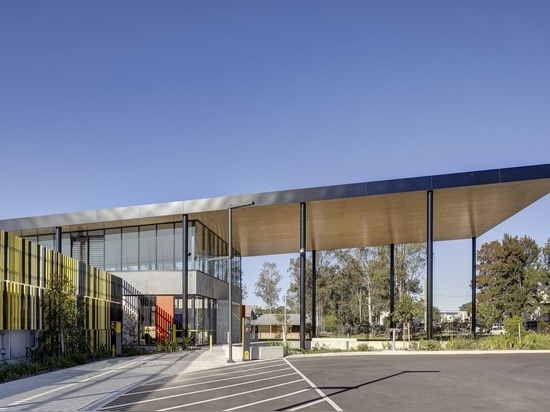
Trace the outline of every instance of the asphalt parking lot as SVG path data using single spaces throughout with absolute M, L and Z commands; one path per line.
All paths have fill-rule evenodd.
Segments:
M 434 354 L 392 355 L 299 356 L 276 360 L 244 362 L 191 373 L 184 373 L 136 387 L 101 408 L 102 411 L 151 411 L 187 410 L 208 411 L 262 410 L 373 411 L 462 411 L 466 410 L 485 411 L 548 411 L 550 403 L 550 353 L 515 353 L 501 354 Z
M 294 355 L 281 359 L 228 363 L 221 346 L 212 349 L 187 352 L 161 353 L 129 358 L 113 358 L 0 384 L 0 411 L 186 411 L 270 411 L 408 411 L 412 412 L 497 411 L 548 411 L 550 403 L 550 351 L 452 352 L 422 352 L 400 351 L 337 353 L 321 355 Z
M 307 376 L 312 376 L 317 387 L 343 410 L 358 411 L 442 411 L 548 411 L 550 403 L 550 354 L 544 354 L 456 354 L 432 354 L 421 355 L 347 357 L 301 358 L 291 360 L 293 364 Z

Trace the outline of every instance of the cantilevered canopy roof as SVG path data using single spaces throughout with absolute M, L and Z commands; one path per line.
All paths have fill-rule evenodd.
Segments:
M 5 220 L 0 220 L 0 228 L 24 236 L 52 233 L 60 226 L 63 232 L 100 229 L 178 221 L 187 213 L 189 220 L 198 219 L 224 239 L 228 239 L 228 209 L 232 205 L 232 244 L 244 257 L 299 252 L 300 244 L 301 203 L 305 204 L 306 250 L 331 250 L 345 248 L 423 242 L 427 240 L 428 191 L 433 193 L 433 240 L 438 241 L 478 237 L 544 196 L 550 193 L 550 164 L 539 165 L 408 178 L 281 191 L 175 202 Z M 254 206 L 238 208 L 234 207 L 254 201 Z

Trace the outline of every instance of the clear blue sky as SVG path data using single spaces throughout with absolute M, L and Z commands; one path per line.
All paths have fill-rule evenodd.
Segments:
M 545 163 L 550 162 L 550 1 L 156 1 L 24 1 L 0 0 L 0 163 L 2 171 L 0 218 L 18 217 L 317 186 Z M 434 303 L 442 309 L 454 309 L 469 300 L 470 242 L 436 242 Z M 541 246 L 550 236 L 548 216 L 550 200 L 548 196 L 477 240 L 478 244 L 510 235 L 531 235 Z M 275 262 L 286 279 L 289 255 L 244 260 L 244 278 L 253 304 L 253 284 L 263 261 Z

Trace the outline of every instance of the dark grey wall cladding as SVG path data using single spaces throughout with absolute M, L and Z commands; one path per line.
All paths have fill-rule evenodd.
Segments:
M 509 168 L 500 170 L 500 182 L 512 182 L 526 180 L 544 179 L 550 177 L 550 164 L 542 164 L 544 165 L 539 165 L 520 167 Z
M 488 184 L 497 183 L 499 182 L 499 170 L 495 169 L 496 170 L 491 170 L 475 172 L 469 172 L 432 176 L 432 189 L 438 189 L 467 186 Z
M 255 205 L 262 206 L 267 206 L 280 204 L 302 202 L 302 195 L 301 190 L 285 190 L 283 191 L 271 192 L 267 192 L 250 195 L 247 198 L 250 200 L 255 202 Z
M 431 177 L 427 176 L 426 177 L 408 178 L 382 181 L 366 183 L 367 193 L 368 196 L 386 194 L 399 193 L 413 191 L 429 190 L 432 188 L 431 181 Z

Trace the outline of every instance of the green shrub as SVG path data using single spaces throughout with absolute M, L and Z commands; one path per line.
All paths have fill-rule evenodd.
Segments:
M 150 353 L 148 350 L 137 346 L 134 344 L 123 344 L 122 347 L 122 352 L 123 356 L 128 356 L 145 355 Z M 108 353 L 107 357 L 110 356 Z
M 523 319 L 519 316 L 515 316 L 509 318 L 505 321 L 504 328 L 506 332 L 506 335 L 517 339 L 521 336 L 525 335 L 525 330 L 523 326 Z
M 2 383 L 15 380 L 29 376 L 36 375 L 45 370 L 42 364 L 36 363 L 11 363 L 3 362 L 0 366 L 0 383 Z
M 543 320 L 539 320 L 537 326 L 537 332 L 539 333 L 546 334 L 550 333 L 550 328 L 548 323 Z
M 544 334 L 531 333 L 527 333 L 522 337 L 520 349 L 535 350 L 550 350 L 550 335 Z
M 365 343 L 362 343 L 357 345 L 355 350 L 358 351 L 373 351 L 374 349 L 374 348 Z
M 506 334 L 502 335 L 493 335 L 484 337 L 479 339 L 479 349 L 484 350 L 501 350 L 518 349 L 519 347 L 518 338 Z
M 193 341 L 193 337 L 191 336 L 185 336 L 187 337 L 183 337 L 183 349 L 190 349 L 190 348 L 192 345 Z
M 434 340 L 421 340 L 419 341 L 414 341 L 410 343 L 410 348 L 414 350 L 421 350 L 436 351 L 443 350 L 444 346 L 442 342 Z
M 69 356 L 70 361 L 75 363 L 76 365 L 80 365 L 84 364 L 89 363 L 91 358 L 89 354 L 85 353 L 76 353 Z
M 448 340 L 447 349 L 452 350 L 470 350 L 477 349 L 478 345 L 476 340 L 474 339 L 463 337 L 453 337 Z
M 91 350 L 90 356 L 92 360 L 102 359 L 110 357 L 111 355 L 108 349 L 106 344 L 102 344 L 100 347 L 92 351 Z

